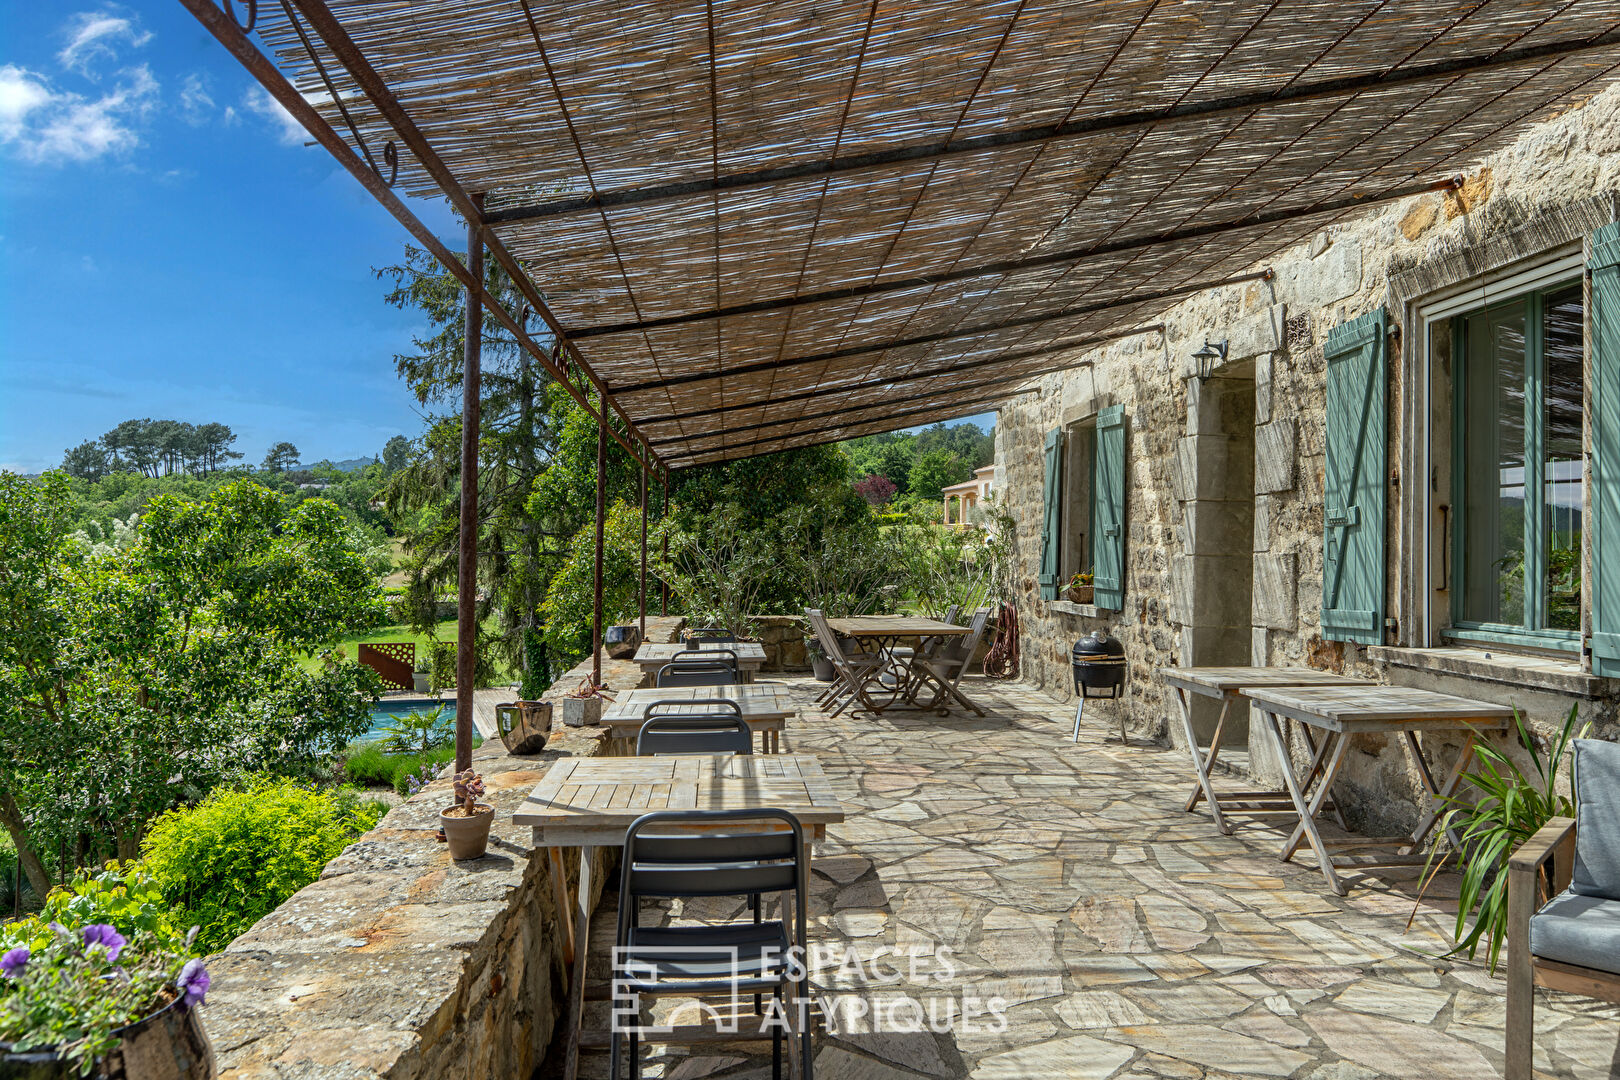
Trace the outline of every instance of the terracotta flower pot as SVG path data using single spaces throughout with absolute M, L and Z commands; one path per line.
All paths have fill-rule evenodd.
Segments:
M 134 1023 L 113 1032 L 121 1041 L 99 1064 L 91 1076 L 105 1080 L 210 1080 L 215 1074 L 214 1056 L 197 1008 L 180 1008 L 177 1001 Z M 74 1065 L 48 1047 L 21 1052 L 12 1052 L 7 1044 L 0 1043 L 0 1080 L 66 1080 L 79 1076 Z
M 460 861 L 480 858 L 486 853 L 490 829 L 494 819 L 494 807 L 487 804 L 478 804 L 473 815 L 464 817 L 459 813 L 451 817 L 451 812 L 460 810 L 459 804 L 441 811 L 440 822 L 452 859 Z

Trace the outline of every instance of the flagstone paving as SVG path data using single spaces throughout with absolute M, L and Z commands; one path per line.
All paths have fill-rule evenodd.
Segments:
M 991 714 L 983 719 L 900 712 L 827 718 L 811 706 L 817 684 L 790 682 L 802 710 L 787 730 L 786 749 L 819 754 L 849 814 L 817 850 L 811 938 L 827 948 L 817 974 L 834 1029 L 818 1041 L 818 1080 L 896 1080 L 924 1077 L 978 1080 L 1290 1077 L 1306 1080 L 1478 1080 L 1501 1075 L 1504 983 L 1481 963 L 1445 958 L 1456 877 L 1442 874 L 1415 910 L 1416 870 L 1353 875 L 1350 896 L 1338 899 L 1305 862 L 1279 863 L 1280 836 L 1270 826 L 1245 824 L 1227 838 L 1203 814 L 1183 812 L 1191 768 L 1179 751 L 1106 737 L 1102 721 L 1070 744 L 1071 707 L 1021 685 L 974 680 L 968 690 Z M 1542 1076 L 1594 1080 L 1620 1076 L 1620 1010 L 1569 996 L 1545 994 L 1538 1000 L 1536 1066 Z M 660 1048 L 642 1074 L 672 1080 L 769 1077 L 768 1049 L 756 1043 Z M 596 965 L 612 932 L 610 895 L 594 924 Z M 581 1075 L 606 1075 L 605 1054 L 586 1057 Z M 741 906 L 714 905 L 687 914 L 741 914 Z M 678 1004 L 675 1022 L 692 1022 Z

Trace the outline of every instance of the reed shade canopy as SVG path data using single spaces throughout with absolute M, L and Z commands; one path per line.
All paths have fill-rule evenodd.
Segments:
M 1609 82 L 1620 59 L 1620 0 L 1116 0 L 655 0 L 264 0 L 257 29 L 281 67 L 340 132 L 350 131 L 286 12 L 294 11 L 361 137 L 372 147 L 399 142 L 399 189 L 422 197 L 445 194 L 418 151 L 386 118 L 356 59 L 368 65 L 463 192 L 483 194 L 488 231 L 521 260 L 571 342 L 665 465 L 674 469 L 983 412 L 1032 377 L 1074 363 L 1080 350 L 1151 322 L 1169 299 L 1217 282 L 1252 280 L 1271 255 L 1365 206 L 1445 183 L 1522 126 L 1587 98 Z M 334 48 L 321 14 L 333 17 L 355 48 Z

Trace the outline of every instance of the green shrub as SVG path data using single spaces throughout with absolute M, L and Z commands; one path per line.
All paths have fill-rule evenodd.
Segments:
M 184 910 L 184 918 L 201 927 L 195 948 L 202 953 L 216 952 L 301 888 L 315 880 L 324 866 L 361 833 L 372 827 L 386 809 L 380 802 L 360 799 L 351 789 L 316 791 L 289 781 L 260 779 L 239 790 L 217 790 L 195 806 L 167 812 L 153 822 L 141 846 L 145 864 L 170 903 Z
M 79 869 L 67 885 L 52 889 L 40 913 L 0 925 L 0 951 L 16 945 L 42 946 L 49 938 L 52 921 L 72 928 L 101 923 L 110 924 L 129 937 L 148 934 L 159 947 L 178 952 L 188 952 L 187 933 L 191 925 L 169 902 L 157 881 L 142 864 L 133 861 L 121 864 L 115 861 L 98 870 Z
M 453 642 L 432 642 L 430 646 L 430 680 L 434 692 L 455 687 L 457 678 L 457 644 Z M 474 688 L 486 688 L 494 685 L 497 677 L 496 661 L 488 646 L 488 639 L 481 636 L 474 648 Z
M 394 788 L 401 796 L 408 795 L 406 778 L 417 773 L 423 765 L 442 765 L 454 759 L 454 744 L 443 745 L 425 753 L 389 753 L 378 741 L 366 741 L 352 744 L 344 761 L 344 774 L 350 782 L 365 786 L 386 786 Z M 481 745 L 481 739 L 476 734 L 473 741 L 474 749 Z

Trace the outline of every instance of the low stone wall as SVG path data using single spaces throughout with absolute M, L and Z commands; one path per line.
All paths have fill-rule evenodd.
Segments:
M 753 616 L 754 637 L 764 648 L 766 658 L 762 670 L 766 672 L 803 672 L 811 670 L 804 642 L 809 631 L 803 617 L 788 615 Z
M 446 778 L 390 811 L 379 824 L 326 867 L 319 880 L 300 891 L 209 962 L 214 982 L 203 1018 L 218 1055 L 219 1075 L 230 1080 L 387 1077 L 391 1080 L 444 1077 L 527 1078 L 540 1065 L 565 1003 L 566 975 L 546 857 L 531 857 L 529 829 L 512 825 L 512 814 L 555 759 L 601 754 L 605 740 L 600 728 L 563 729 L 559 707 L 548 747 L 540 755 L 512 756 L 496 741 L 487 742 L 473 754 L 497 813 L 487 856 L 474 862 L 454 863 L 436 837 L 438 810 L 452 800 Z M 636 687 L 642 676 L 634 663 L 604 660 L 604 680 L 616 690 Z M 649 640 L 673 641 L 682 619 L 648 619 Z M 561 697 L 589 671 L 589 662 L 559 678 L 545 698 Z

